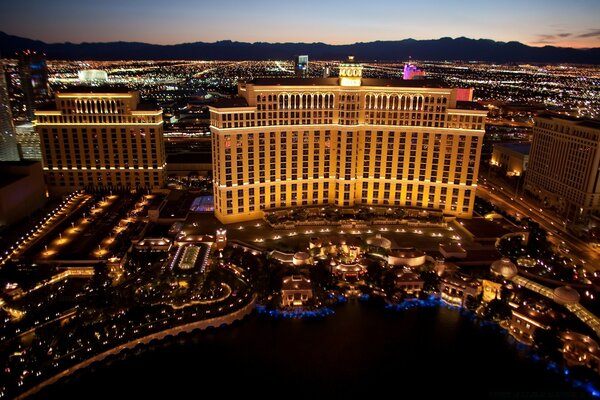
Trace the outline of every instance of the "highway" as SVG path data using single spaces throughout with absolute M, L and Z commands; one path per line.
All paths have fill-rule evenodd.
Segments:
M 556 243 L 557 240 L 564 243 L 567 248 L 573 250 L 567 255 L 575 261 L 581 261 L 584 266 L 588 271 L 593 272 L 600 270 L 600 252 L 589 244 L 572 235 L 570 232 L 566 231 L 565 222 L 552 213 L 529 203 L 524 197 L 514 197 L 514 193 L 507 188 L 489 181 L 485 181 L 477 187 L 477 195 L 489 201 L 510 213 L 520 218 L 525 217 L 529 217 L 536 222 L 543 228 L 549 232 L 549 239 Z

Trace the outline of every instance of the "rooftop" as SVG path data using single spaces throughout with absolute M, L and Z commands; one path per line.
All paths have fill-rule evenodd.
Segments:
M 299 275 L 293 275 L 287 277 L 283 279 L 282 286 L 282 290 L 312 290 L 312 286 L 309 280 L 303 276 Z
M 4 167 L 28 167 L 35 164 L 40 162 L 41 161 L 31 160 L 21 160 L 19 161 L 0 161 L 0 170 Z
M 333 77 L 331 78 L 257 78 L 247 83 L 259 86 L 339 86 L 339 77 Z M 391 79 L 361 78 L 361 86 L 390 87 L 413 87 L 436 88 L 440 88 L 444 87 L 440 81 L 432 79 L 413 80 Z
M 76 85 L 56 90 L 57 93 L 127 93 L 135 91 L 123 85 L 102 85 L 98 86 L 80 85 Z
M 497 222 L 487 220 L 487 219 L 480 217 L 474 217 L 470 219 L 459 219 L 457 220 L 463 228 L 469 232 L 473 236 L 475 240 L 495 239 L 512 232 Z
M 4 174 L 0 176 L 0 188 L 3 188 L 22 179 L 26 177 L 26 175 L 10 174 L 11 175 Z
M 248 107 L 248 104 L 245 98 L 236 96 L 237 97 L 225 98 L 221 98 L 212 104 L 213 107 L 220 108 L 227 108 L 244 107 Z
M 480 104 L 476 102 L 466 101 L 457 101 L 456 105 L 456 109 L 476 110 L 487 111 L 487 108 Z
M 552 120 L 553 119 L 568 121 L 572 122 L 580 126 L 597 129 L 600 129 L 600 120 L 596 119 L 586 118 L 579 118 L 568 115 L 548 112 L 539 114 L 538 118 L 543 118 Z

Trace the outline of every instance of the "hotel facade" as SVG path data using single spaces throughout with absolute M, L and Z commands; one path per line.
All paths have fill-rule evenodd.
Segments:
M 588 223 L 591 216 L 600 217 L 600 122 L 592 119 L 581 119 L 564 115 L 546 113 L 536 117 L 533 132 L 533 138 L 524 188 L 566 218 L 566 223 Z
M 338 207 L 382 205 L 440 210 L 449 215 L 470 217 L 473 209 L 486 112 L 471 102 L 471 90 L 444 88 L 429 80 L 404 81 L 362 78 L 362 68 L 358 63 L 341 64 L 339 78 L 297 79 L 259 79 L 238 85 L 238 97 L 224 100 L 210 108 L 215 206 L 215 214 L 224 224 L 262 218 L 264 210 L 292 207 L 331 205 Z
M 125 88 L 108 88 L 78 87 L 55 93 L 55 103 L 35 111 L 35 130 L 39 135 L 45 175 L 50 192 L 58 195 L 79 189 L 97 190 L 108 189 L 114 190 L 155 189 L 163 187 L 165 182 L 165 156 L 162 111 L 154 105 L 148 106 L 140 104 L 139 93 Z

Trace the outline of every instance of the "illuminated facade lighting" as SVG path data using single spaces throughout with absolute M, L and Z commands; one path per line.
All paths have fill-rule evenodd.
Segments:
M 411 81 L 362 78 L 362 67 L 352 61 L 340 65 L 340 78 L 296 79 L 259 79 L 238 85 L 239 98 L 227 100 L 210 108 L 215 202 L 215 214 L 224 224 L 261 218 L 264 210 L 287 207 L 315 206 L 329 204 L 342 207 L 361 205 L 386 205 L 441 210 L 447 214 L 465 217 L 472 216 L 486 112 L 468 102 L 458 101 L 459 93 L 457 89 L 441 87 L 430 81 Z
M 108 88 L 100 88 L 84 87 L 56 93 L 54 107 L 36 111 L 35 129 L 40 136 L 42 153 L 47 179 L 51 192 L 58 194 L 84 188 L 92 189 L 109 188 L 134 189 L 138 188 L 155 189 L 163 186 L 165 179 L 165 155 L 162 120 L 162 111 L 156 107 L 144 107 L 140 105 L 138 92 Z
M 592 119 L 581 119 L 565 115 L 551 114 L 542 114 L 535 118 L 535 124 L 533 130 L 533 137 L 524 188 L 542 200 L 555 209 L 569 220 L 579 222 L 586 222 L 591 215 L 600 215 L 600 146 L 600 122 Z

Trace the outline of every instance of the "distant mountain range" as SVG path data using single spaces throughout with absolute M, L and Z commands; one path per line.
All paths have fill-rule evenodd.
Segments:
M 328 60 L 345 59 L 347 55 L 354 54 L 359 61 L 388 61 L 405 60 L 409 57 L 420 60 L 466 60 L 500 62 L 575 63 L 600 64 L 600 48 L 583 49 L 565 48 L 551 46 L 539 47 L 531 47 L 518 42 L 499 42 L 487 39 L 451 38 L 446 37 L 433 40 L 423 40 L 407 39 L 396 41 L 363 42 L 345 45 L 333 45 L 322 43 L 267 43 L 263 42 L 249 43 L 224 40 L 212 43 L 199 42 L 170 45 L 160 45 L 135 42 L 75 43 L 49 43 L 15 36 L 0 32 L 0 54 L 4 57 L 11 57 L 18 51 L 28 49 L 45 53 L 49 59 L 80 60 L 247 60 L 290 59 L 296 54 L 308 54 L 311 59 Z

